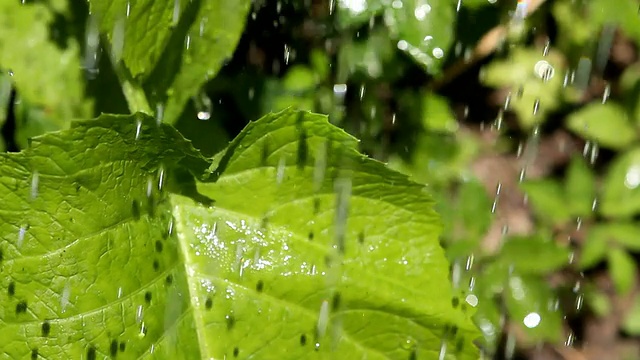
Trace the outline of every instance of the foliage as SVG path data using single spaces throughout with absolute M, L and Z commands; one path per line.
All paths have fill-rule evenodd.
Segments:
M 9 354 L 61 352 L 89 357 L 116 352 L 176 351 L 175 342 L 200 355 L 245 357 L 264 349 L 257 357 L 307 356 L 319 341 L 320 352 L 329 351 L 316 336 L 326 335 L 337 351 L 356 358 L 363 350 L 381 358 L 432 358 L 441 353 L 454 358 L 475 357 L 473 321 L 484 337 L 477 344 L 486 355 L 524 353 L 543 343 L 555 347 L 575 342 L 588 318 L 623 317 L 615 324 L 624 336 L 640 335 L 637 266 L 640 231 L 640 68 L 636 57 L 626 60 L 619 47 L 638 48 L 640 40 L 636 1 L 528 1 L 529 15 L 522 23 L 514 19 L 515 1 L 384 0 L 293 1 L 152 0 L 10 1 L 0 3 L 0 147 L 9 151 L 0 162 L 3 204 L 0 245 L 5 294 L 0 301 L 8 315 L 0 331 L 17 339 Z M 539 164 L 548 139 L 565 133 L 563 159 L 545 167 Z M 523 208 L 532 225 L 527 231 L 500 225 L 514 208 Z M 71 325 L 75 339 L 41 337 L 64 324 Z M 487 167 L 499 160 L 510 163 L 517 175 Z M 341 213 L 340 191 L 349 192 L 349 217 Z M 343 235 L 347 245 L 343 254 L 328 247 Z M 223 349 L 209 339 L 221 337 L 234 344 Z M 433 201 L 412 182 L 427 183 Z M 386 162 L 389 168 L 406 174 L 410 180 L 359 153 Z M 340 257 L 335 267 L 324 262 L 325 254 Z M 356 317 L 366 317 L 371 326 L 360 330 Z M 433 208 L 440 214 L 443 229 L 436 244 L 439 228 Z M 80 246 L 92 238 L 102 247 Z M 295 109 L 328 114 L 328 122 L 322 117 Z M 241 319 L 250 312 L 267 318 Z M 519 195 L 516 205 L 504 192 Z M 39 259 L 51 259 L 45 272 Z M 334 312 L 327 324 L 317 319 Z M 310 265 L 317 277 L 304 273 Z

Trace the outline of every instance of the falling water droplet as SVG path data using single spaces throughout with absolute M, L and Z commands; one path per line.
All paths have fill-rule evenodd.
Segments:
M 174 0 L 173 12 L 172 17 L 172 22 L 174 26 L 178 23 L 180 16 L 181 13 L 180 0 Z
M 143 320 L 144 313 L 143 306 L 141 305 L 139 305 L 136 310 L 136 323 L 141 323 Z
M 197 113 L 197 118 L 200 120 L 208 120 L 211 118 L 211 114 L 213 105 L 211 100 L 203 90 L 198 95 L 194 96 L 193 100 Z
M 31 185 L 31 199 L 33 200 L 37 198 L 39 191 L 39 172 L 35 169 L 32 174 Z
M 28 226 L 24 226 L 24 225 L 19 228 L 18 237 L 16 244 L 17 249 L 21 248 L 22 244 L 23 244 L 27 229 L 28 229 Z
M 318 337 L 318 344 L 320 339 L 324 337 L 328 325 L 329 317 L 329 302 L 326 300 L 324 300 L 321 305 L 317 322 L 316 329 Z
M 496 210 L 498 204 L 501 191 L 502 187 L 502 183 L 500 181 L 497 185 L 494 200 L 492 205 L 491 212 L 493 214 L 495 214 Z
M 67 283 L 63 289 L 60 300 L 60 305 L 61 311 L 63 314 L 66 310 L 66 308 L 69 304 L 70 292 L 71 291 L 69 282 Z
M 442 340 L 442 341 L 440 350 L 438 360 L 443 360 L 446 358 L 447 350 L 447 343 L 445 339 Z
M 291 53 L 291 49 L 290 49 L 289 45 L 285 44 L 284 47 L 284 61 L 287 66 L 289 63 Z
M 164 115 L 164 104 L 160 103 L 157 103 L 156 106 L 156 111 L 155 115 L 158 126 L 159 125 L 162 123 Z
M 165 179 L 165 170 L 164 166 L 161 165 L 158 172 L 158 190 L 161 191 L 163 190 Z
M 284 178 L 284 176 L 286 165 L 286 159 L 283 157 L 281 157 L 278 164 L 276 172 L 276 182 L 279 186 L 281 184 Z
M 115 21 L 112 32 L 111 47 L 111 55 L 115 64 L 117 64 L 121 59 L 124 46 L 125 30 L 125 18 L 121 18 Z
M 98 57 L 100 37 L 99 36 L 98 19 L 93 15 L 89 15 L 87 21 L 85 46 L 84 65 L 88 79 L 94 79 L 98 72 Z
M 136 127 L 135 140 L 138 140 L 141 132 L 142 122 L 141 120 L 137 120 L 136 123 Z

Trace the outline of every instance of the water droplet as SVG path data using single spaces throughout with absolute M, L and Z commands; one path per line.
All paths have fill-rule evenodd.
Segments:
M 63 314 L 66 310 L 66 309 L 69 304 L 70 293 L 71 289 L 69 283 L 67 283 L 63 289 L 60 300 L 60 305 L 61 311 Z
M 539 314 L 535 312 L 534 312 L 527 314 L 523 320 L 524 325 L 528 328 L 533 328 L 537 327 L 540 323 L 541 322 L 541 318 Z
M 37 198 L 39 190 L 39 172 L 35 169 L 32 174 L 31 185 L 31 198 L 32 200 Z
M 158 172 L 158 190 L 161 191 L 163 190 L 165 179 L 165 170 L 164 166 L 161 165 Z
M 200 93 L 193 98 L 194 103 L 197 113 L 197 118 L 200 120 L 208 120 L 211 118 L 212 106 L 213 108 L 212 102 L 205 92 L 201 91 Z
M 28 229 L 28 226 L 23 226 L 25 225 L 21 226 L 19 230 L 18 237 L 16 244 L 17 249 L 21 248 L 22 244 L 23 244 L 27 229 Z
M 135 140 L 138 140 L 141 132 L 142 123 L 141 120 L 137 120 L 136 123 L 136 129 Z
M 121 59 L 124 46 L 125 32 L 125 18 L 120 18 L 114 22 L 112 33 L 111 44 L 111 55 L 115 64 L 117 64 Z
M 98 19 L 93 15 L 89 15 L 87 21 L 85 45 L 84 66 L 88 78 L 94 79 L 98 72 L 98 66 L 100 35 L 98 25 Z
M 156 106 L 156 110 L 155 115 L 158 126 L 159 125 L 162 123 L 164 115 L 164 104 L 160 103 L 157 103 Z
M 136 323 L 141 323 L 143 320 L 144 313 L 142 304 L 137 307 L 136 314 Z
M 329 302 L 326 300 L 324 300 L 321 305 L 317 322 L 316 328 L 318 336 L 318 340 L 325 336 L 329 320 Z
M 414 15 L 416 19 L 420 21 L 424 20 L 427 15 L 431 12 L 431 6 L 428 4 L 417 5 L 414 11 Z
M 181 14 L 180 0 L 174 0 L 174 4 L 172 17 L 172 21 L 173 25 L 177 25 L 178 22 Z

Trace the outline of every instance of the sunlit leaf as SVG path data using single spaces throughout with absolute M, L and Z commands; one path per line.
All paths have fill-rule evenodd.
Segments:
M 636 336 L 640 335 L 640 296 L 635 295 L 634 303 L 632 307 L 624 317 L 622 324 L 622 328 L 627 334 Z
M 178 132 L 144 115 L 110 116 L 75 124 L 70 130 L 38 137 L 27 151 L 0 155 L 0 197 L 5 205 L 0 212 L 0 261 L 3 268 L 0 331 L 4 354 L 15 359 L 29 353 L 43 357 L 92 358 L 103 356 L 134 358 L 238 358 L 319 359 L 337 355 L 386 359 L 431 358 L 440 352 L 443 338 L 447 341 L 447 359 L 478 359 L 477 350 L 471 341 L 477 333 L 460 299 L 454 296 L 448 278 L 448 264 L 437 241 L 440 225 L 431 200 L 422 187 L 356 152 L 356 140 L 329 124 L 324 116 L 291 111 L 270 115 L 246 128 L 227 150 L 214 158 L 210 180 L 198 181 L 209 164 Z
M 166 122 L 174 123 L 181 114 L 186 103 L 200 92 L 202 85 L 214 77 L 226 61 L 230 59 L 242 34 L 251 4 L 250 0 L 227 1 L 223 0 L 202 0 L 189 2 L 162 53 L 160 60 L 149 79 L 144 84 L 148 96 L 160 111 Z M 172 4 L 177 0 L 162 0 Z
M 511 89 L 510 108 L 517 114 L 522 127 L 531 128 L 537 123 L 543 123 L 547 118 L 547 114 L 560 106 L 563 98 L 563 78 L 562 74 L 565 67 L 564 60 L 561 54 L 551 51 L 547 56 L 543 56 L 539 50 L 517 49 L 512 51 L 511 55 L 506 60 L 495 60 L 486 66 L 481 77 L 481 81 L 488 86 Z
M 609 249 L 609 245 L 607 229 L 598 225 L 590 229 L 585 240 L 585 242 L 581 250 L 581 254 L 579 260 L 578 265 L 580 269 L 586 269 L 591 267 L 606 258 L 606 254 Z
M 640 42 L 640 29 L 638 17 L 638 3 L 633 0 L 620 0 L 616 2 L 616 6 L 611 6 L 609 1 L 603 0 L 594 0 L 589 2 L 590 10 L 590 17 L 594 24 L 603 25 L 617 25 L 623 30 L 625 34 L 632 38 L 637 42 Z
M 15 85 L 21 97 L 46 115 L 42 120 L 33 118 L 34 126 L 40 129 L 40 133 L 67 127 L 70 120 L 76 118 L 85 118 L 91 115 L 91 104 L 85 100 L 83 76 L 79 55 L 80 47 L 74 39 L 68 38 L 64 48 L 60 48 L 52 41 L 49 27 L 54 19 L 54 15 L 46 5 L 37 3 L 23 4 L 19 1 L 0 1 L 0 63 L 0 70 L 12 73 L 11 80 Z
M 602 189 L 600 212 L 606 216 L 615 217 L 630 217 L 640 212 L 640 148 L 634 149 L 618 155 L 609 166 L 606 175 Z
M 121 59 L 134 77 L 146 78 L 154 68 L 166 46 L 173 30 L 184 13 L 189 1 L 179 0 L 88 0 L 93 19 L 98 25 L 99 31 L 103 33 L 110 42 L 110 49 L 117 61 Z M 98 31 L 98 29 L 89 28 L 89 31 Z
M 608 258 L 609 272 L 616 289 L 619 294 L 627 294 L 632 288 L 635 282 L 636 278 L 637 267 L 634 259 L 624 250 L 618 247 L 614 247 L 608 251 Z
M 397 48 L 410 56 L 430 74 L 439 74 L 446 56 L 449 56 L 449 50 L 453 41 L 453 36 L 455 21 L 455 3 L 448 0 L 433 0 L 429 1 L 419 0 L 404 0 L 391 3 L 385 10 L 384 18 L 386 24 L 390 29 L 393 38 L 397 43 Z
M 622 149 L 632 144 L 638 137 L 634 127 L 630 121 L 628 116 L 622 107 L 612 102 L 605 103 L 607 104 L 592 103 L 569 115 L 567 119 L 567 127 L 587 140 L 596 141 L 600 146 L 613 149 Z
M 550 179 L 543 179 L 539 180 L 532 180 L 521 183 L 522 189 L 526 192 L 529 201 L 532 205 L 537 216 L 553 224 L 563 224 L 571 219 L 570 209 L 565 206 L 564 192 L 561 186 L 557 181 Z
M 423 105 L 424 110 L 423 113 L 423 121 L 427 130 L 440 131 L 452 132 L 456 130 L 458 126 L 455 116 L 452 112 L 446 99 L 436 94 L 430 92 L 424 96 Z
M 507 240 L 501 248 L 498 261 L 506 265 L 506 267 L 512 266 L 517 271 L 522 274 L 545 274 L 550 273 L 568 265 L 569 261 L 570 250 L 566 247 L 560 245 L 550 239 L 549 240 L 539 237 L 515 237 Z
M 588 166 L 583 158 L 579 157 L 575 157 L 571 162 L 568 168 L 565 183 L 565 189 L 567 196 L 567 200 L 571 214 L 575 216 L 587 217 L 593 214 L 593 206 L 596 195 L 596 181 L 594 173 Z
M 562 314 L 558 309 L 554 308 L 554 296 L 553 292 L 549 287 L 546 281 L 537 277 L 529 276 L 521 276 L 514 274 L 509 277 L 508 283 L 509 285 L 505 301 L 510 317 L 528 336 L 530 341 L 534 342 L 542 340 L 553 340 L 558 338 L 562 332 Z

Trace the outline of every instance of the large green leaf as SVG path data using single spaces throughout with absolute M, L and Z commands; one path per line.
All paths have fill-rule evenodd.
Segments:
M 47 116 L 44 121 L 34 120 L 39 124 L 31 124 L 43 132 L 66 127 L 71 119 L 88 117 L 91 113 L 91 104 L 85 101 L 83 75 L 79 58 L 79 45 L 72 39 L 68 39 L 64 48 L 58 47 L 51 39 L 49 27 L 53 20 L 54 15 L 48 7 L 42 4 L 23 4 L 19 1 L 0 1 L 0 71 L 8 71 L 22 99 L 39 108 Z
M 416 184 L 355 152 L 355 140 L 327 123 L 326 117 L 287 110 L 252 124 L 213 162 L 210 182 L 195 182 L 209 164 L 174 129 L 143 115 L 109 116 L 76 124 L 69 130 L 35 138 L 30 149 L 15 154 L 0 154 L 0 237 L 0 265 L 5 276 L 0 279 L 0 338 L 4 339 L 0 352 L 14 359 L 29 354 L 45 357 L 90 358 L 109 356 L 164 358 L 248 358 L 252 356 L 263 359 L 338 358 L 431 359 L 444 348 L 448 358 L 476 359 L 478 355 L 471 341 L 477 334 L 461 301 L 454 297 L 448 281 L 448 266 L 437 240 L 440 226 L 429 196 Z

